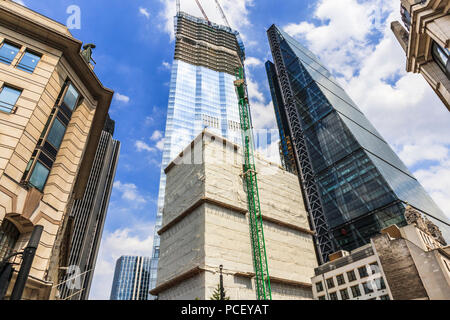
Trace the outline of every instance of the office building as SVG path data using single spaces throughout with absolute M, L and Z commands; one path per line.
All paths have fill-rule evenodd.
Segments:
M 223 285 L 231 300 L 253 300 L 257 298 L 251 239 L 247 196 L 242 177 L 244 159 L 240 145 L 227 140 L 216 134 L 205 130 L 190 144 L 183 151 L 178 157 L 165 168 L 167 180 L 163 226 L 159 231 L 160 239 L 160 258 L 158 268 L 157 286 L 150 292 L 161 300 L 209 300 L 219 283 L 219 265 L 223 265 Z M 255 159 L 258 176 L 258 183 L 272 298 L 276 300 L 295 300 L 312 299 L 311 278 L 317 263 L 312 232 L 309 227 L 307 214 L 302 199 L 296 196 L 301 192 L 297 176 L 286 171 L 278 165 L 268 161 L 256 154 Z
M 65 267 L 64 260 L 70 210 L 75 200 L 83 196 L 112 98 L 114 93 L 103 86 L 93 71 L 88 59 L 81 54 L 82 43 L 71 35 L 67 27 L 12 1 L 0 1 L 0 261 L 11 253 L 22 251 L 27 244 L 33 228 L 41 224 L 44 228 L 22 299 L 54 299 L 57 292 L 56 288 L 60 267 Z M 15 270 L 5 296 L 9 299 L 21 261 L 18 257 L 10 260 Z
M 120 142 L 113 139 L 115 123 L 108 115 L 100 140 L 85 192 L 82 199 L 75 201 L 70 215 L 73 226 L 72 230 L 67 267 L 73 267 L 63 278 L 61 286 L 59 287 L 61 299 L 81 300 L 88 300 L 91 284 L 107 212 L 120 152 Z M 79 274 L 71 274 L 76 271 Z
M 156 282 L 156 270 L 159 253 L 159 237 L 157 232 L 161 226 L 164 206 L 164 200 L 166 181 L 164 169 L 183 149 L 190 142 L 205 128 L 235 142 L 239 142 L 241 138 L 238 99 L 235 92 L 234 82 L 236 70 L 245 58 L 243 45 L 237 32 L 223 26 L 179 12 L 175 18 L 175 53 L 172 67 L 166 128 L 159 191 L 152 266 L 152 288 Z
M 405 214 L 408 224 L 400 229 L 395 224 L 383 230 L 381 234 L 372 238 L 370 243 L 351 252 L 343 251 L 332 254 L 329 262 L 318 267 L 315 271 L 316 275 L 312 278 L 314 298 L 318 300 L 450 300 L 450 246 L 443 247 L 440 241 L 438 228 L 413 208 L 408 207 Z
M 422 212 L 441 229 L 446 241 L 450 240 L 449 220 L 414 177 L 388 144 L 314 54 L 285 32 L 274 25 L 267 31 L 272 53 L 275 63 L 267 68 L 275 105 L 285 117 L 286 121 L 280 128 L 280 135 L 288 137 L 291 142 L 296 165 L 303 190 L 299 197 L 304 196 L 310 216 L 311 225 L 316 234 L 316 242 L 320 263 L 327 262 L 329 254 L 341 250 L 350 251 L 369 243 L 370 239 L 381 230 L 393 224 L 404 226 L 406 222 L 404 214 L 407 203 Z M 288 152 L 284 163 L 293 163 Z
M 409 72 L 420 73 L 430 85 L 450 112 L 450 66 L 449 62 L 450 48 L 450 21 L 449 10 L 450 12 L 449 0 L 400 0 L 400 7 L 404 28 L 399 21 L 392 22 L 391 27 L 399 43 L 405 52 L 407 60 L 405 69 Z
M 147 257 L 127 256 L 123 256 L 117 260 L 111 292 L 110 300 L 149 300 L 150 280 L 150 267 L 151 259 Z

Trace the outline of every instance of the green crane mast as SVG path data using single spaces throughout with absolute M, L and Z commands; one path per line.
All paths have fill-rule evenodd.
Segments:
M 257 175 L 254 157 L 254 147 L 253 136 L 250 115 L 248 95 L 244 73 L 244 69 L 240 68 L 237 72 L 236 76 L 237 80 L 234 82 L 239 101 L 240 121 L 241 125 L 243 150 L 244 155 L 243 178 L 245 182 L 248 202 L 252 251 L 256 282 L 257 300 L 272 300 L 270 281 L 264 237 L 263 225 L 257 179 Z

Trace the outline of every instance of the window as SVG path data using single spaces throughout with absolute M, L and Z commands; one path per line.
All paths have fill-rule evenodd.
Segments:
M 5 42 L 1 45 L 0 50 L 0 62 L 10 65 L 20 50 L 20 46 L 19 48 L 18 46 Z
M 347 272 L 347 277 L 349 282 L 352 282 L 356 280 L 356 276 L 354 270 L 350 270 L 352 271 Z
M 338 297 L 336 292 L 332 292 L 334 293 L 330 293 L 330 300 L 338 300 Z
M 368 282 L 362 283 L 363 287 L 365 294 L 369 294 L 374 292 L 373 288 L 372 283 Z
M 37 163 L 36 161 L 36 165 L 30 178 L 30 184 L 36 188 L 41 191 L 43 191 L 45 185 L 49 174 L 50 170 L 38 161 Z
M 358 269 L 358 273 L 359 271 L 360 278 L 364 278 L 368 276 L 367 270 L 366 266 L 364 266 L 359 268 Z
M 4 85 L 0 92 L 0 111 L 4 111 L 9 113 L 13 111 L 17 102 L 18 99 L 22 92 L 22 91 L 11 87 L 6 85 Z
M 384 279 L 385 278 L 381 277 L 377 279 L 375 279 L 376 287 L 377 285 L 377 290 L 382 290 L 386 289 L 386 285 L 385 284 Z
M 80 100 L 80 95 L 69 80 L 61 90 L 61 95 L 64 93 L 63 99 L 58 99 L 58 104 L 55 105 L 49 117 L 30 161 L 22 177 L 22 182 L 43 192 L 43 190 L 55 160 L 65 134 L 72 115 L 72 111 L 76 107 Z
M 318 299 L 319 300 L 326 300 L 326 298 L 324 294 L 323 296 L 319 296 Z
M 354 285 L 356 286 L 352 286 L 351 289 L 353 298 L 357 298 L 357 297 L 361 296 L 361 292 L 359 286 L 360 285 Z
M 5 219 L 4 219 L 0 227 L 0 262 L 14 251 L 14 248 L 20 235 L 20 233 L 13 223 Z
M 31 73 L 33 73 L 37 65 L 41 58 L 41 56 L 32 52 L 28 50 L 26 50 L 21 60 L 17 66 L 18 69 Z
M 446 74 L 448 78 L 450 74 L 450 66 L 448 63 L 450 54 L 450 50 L 446 49 L 443 48 L 435 42 L 433 42 L 432 49 L 432 54 L 433 58 L 445 74 Z
M 76 90 L 72 84 L 69 84 L 69 86 L 65 95 L 63 102 L 65 106 L 66 106 L 72 111 L 74 110 L 78 101 L 79 95 L 78 91 Z
M 346 288 L 342 290 L 340 290 L 341 299 L 344 300 L 348 300 L 350 298 L 348 292 L 347 288 Z
M 380 295 L 380 300 L 390 300 L 390 299 L 389 295 L 382 295 L 381 297 Z
M 338 285 L 342 285 L 345 284 L 345 280 L 343 274 L 339 274 L 341 275 L 337 275 L 336 277 L 338 284 Z
M 47 138 L 48 142 L 50 142 L 55 148 L 59 149 L 60 146 L 64 136 L 66 129 L 66 128 L 57 118 L 53 123 L 52 127 Z
M 323 283 L 321 282 L 317 282 L 316 284 L 316 288 L 317 292 L 322 292 L 324 290 L 323 285 Z
M 333 278 L 330 278 L 326 280 L 328 289 L 334 288 L 335 285 L 334 282 Z

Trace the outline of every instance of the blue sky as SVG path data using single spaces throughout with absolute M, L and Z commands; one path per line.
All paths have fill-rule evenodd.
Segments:
M 404 53 L 389 30 L 390 21 L 399 19 L 399 1 L 385 0 L 286 0 L 282 2 L 266 0 L 221 0 L 232 26 L 241 32 L 247 49 L 247 63 L 252 110 L 255 128 L 276 128 L 263 62 L 271 57 L 265 31 L 273 23 L 279 25 L 316 53 L 335 75 L 351 96 L 446 213 L 450 214 L 450 115 L 421 76 L 406 74 Z M 81 10 L 81 28 L 70 30 L 74 36 L 82 41 L 95 43 L 94 59 L 97 63 L 95 70 L 102 82 L 116 92 L 110 114 L 116 122 L 115 138 L 122 142 L 121 155 L 91 292 L 91 299 L 109 299 L 115 260 L 122 254 L 151 255 L 161 157 L 161 150 L 169 91 L 170 69 L 174 51 L 173 30 L 174 0 L 98 0 L 94 1 L 78 0 L 21 0 L 24 5 L 62 23 L 70 16 L 66 11 L 70 5 L 77 5 Z M 223 23 L 212 0 L 201 0 L 210 19 L 219 23 Z M 193 0 L 181 0 L 181 9 L 191 14 L 200 15 Z

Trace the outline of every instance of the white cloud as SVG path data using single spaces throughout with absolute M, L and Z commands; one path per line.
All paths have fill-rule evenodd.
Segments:
M 169 62 L 163 61 L 162 64 L 163 69 L 170 70 L 171 70 L 171 64 Z
M 154 141 L 160 140 L 163 136 L 162 132 L 158 130 L 155 130 L 152 135 L 150 139 Z
M 404 53 L 390 29 L 390 21 L 400 20 L 398 2 L 390 0 L 369 0 L 365 1 L 349 0 L 320 0 L 313 15 L 320 23 L 295 23 L 286 25 L 283 29 L 295 36 L 321 58 L 325 65 L 338 75 L 339 81 L 347 92 L 409 167 L 420 168 L 413 173 L 448 216 L 450 212 L 450 188 L 448 184 L 450 172 L 450 114 L 420 74 L 407 74 L 405 70 L 406 58 Z
M 150 18 L 150 14 L 147 8 L 139 7 L 139 13 L 142 15 L 146 17 L 146 19 L 149 19 Z
M 105 231 L 100 248 L 98 257 L 95 269 L 93 282 L 89 298 L 91 300 L 109 300 L 113 281 L 115 266 L 117 259 L 124 255 L 151 257 L 153 244 L 153 234 L 154 224 L 141 221 L 137 221 L 127 229 L 118 229 L 112 232 Z
M 245 61 L 245 65 L 248 67 L 254 67 L 261 66 L 263 64 L 261 60 L 255 57 L 247 57 Z
M 157 141 L 156 146 L 155 144 L 156 148 L 160 151 L 163 151 L 164 147 L 164 138 L 160 139 L 162 140 Z
M 115 181 L 113 186 L 115 190 L 119 191 L 121 194 L 121 198 L 137 205 L 143 204 L 147 203 L 147 201 L 143 195 L 141 195 L 136 185 L 131 183 L 123 183 L 119 181 Z
M 221 0 L 220 2 L 226 15 L 231 27 L 238 30 L 242 30 L 242 28 L 250 25 L 250 22 L 248 18 L 249 11 L 249 7 L 253 6 L 253 0 L 243 0 L 239 1 L 231 0 Z M 172 40 L 174 40 L 174 31 L 173 18 L 176 14 L 176 9 L 175 0 L 160 0 L 164 5 L 164 9 L 160 14 L 161 18 L 163 19 L 164 23 L 162 28 L 170 35 Z M 210 21 L 218 24 L 225 25 L 225 23 L 222 18 L 219 11 L 216 6 L 215 1 L 209 0 L 211 1 L 200 1 Z M 181 1 L 181 11 L 199 17 L 204 17 L 194 1 Z M 243 35 L 244 41 L 246 37 Z
M 114 97 L 115 100 L 126 104 L 127 103 L 131 100 L 130 99 L 128 96 L 118 93 L 116 93 L 115 92 Z
M 20 0 L 12 0 L 15 2 L 21 5 L 26 7 L 26 3 L 25 5 L 24 1 Z
M 155 151 L 155 149 L 151 147 L 146 143 L 143 141 L 139 140 L 135 142 L 135 146 L 137 151 L 139 152 L 146 151 L 151 152 Z

